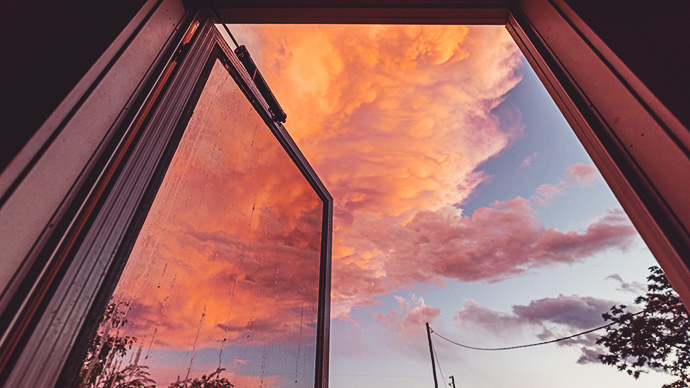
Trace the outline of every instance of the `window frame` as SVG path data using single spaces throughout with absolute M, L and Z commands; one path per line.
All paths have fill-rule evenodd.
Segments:
M 296 0 L 212 0 L 225 22 L 246 23 L 362 23 L 425 24 L 486 24 L 505 25 L 561 110 L 685 303 L 690 306 L 690 211 L 686 203 L 690 170 L 690 130 L 676 118 L 563 0 L 388 0 L 307 2 Z M 18 270 L 10 269 L 14 275 L 0 297 L 0 385 L 17 366 L 17 356 L 26 348 L 26 339 L 40 321 L 50 295 L 60 286 L 68 263 L 58 263 L 51 267 L 52 276 L 44 276 L 50 262 L 46 255 L 58 248 L 79 218 L 83 203 L 90 199 L 113 150 L 125 134 L 126 125 L 146 98 L 189 24 L 199 11 L 205 16 L 210 14 L 206 0 L 149 0 L 131 23 L 54 112 L 19 154 L 18 161 L 0 174 L 0 188 L 3 200 L 0 209 L 0 222 L 9 225 L 29 220 L 35 225 L 12 236 L 29 246 L 10 259 L 19 262 Z M 85 128 L 101 137 L 100 143 L 77 150 L 89 156 L 69 171 L 59 169 L 54 162 L 72 157 L 74 147 L 57 144 L 66 137 L 68 141 Z M 112 121 L 102 120 L 96 125 L 83 114 L 97 110 L 113 117 Z M 66 183 L 45 193 L 45 176 L 61 177 Z M 126 83 L 122 96 L 107 93 Z M 666 180 L 659 171 L 678 172 Z M 143 59 L 147 67 L 136 64 L 135 56 Z M 42 202 L 35 206 L 22 197 Z M 323 357 L 328 357 L 326 340 Z M 614 107 L 606 100 L 616 100 Z
M 330 272 L 333 199 L 281 123 L 274 121 L 268 105 L 239 60 L 210 19 L 193 11 L 189 12 L 179 41 L 137 112 L 124 126 L 123 135 L 119 138 L 96 182 L 83 188 L 87 202 L 71 221 L 67 236 L 53 246 L 49 245 L 42 249 L 46 256 L 61 256 L 60 274 L 44 282 L 48 287 L 30 318 L 30 324 L 18 337 L 21 341 L 14 350 L 12 359 L 4 370 L 3 383 L 16 387 L 47 386 L 71 386 L 113 291 L 174 154 L 208 76 L 212 64 L 219 58 L 251 104 L 323 203 L 321 241 L 315 363 L 315 388 L 327 387 L 330 310 Z M 39 364 L 42 371 L 41 375 L 33 373 Z

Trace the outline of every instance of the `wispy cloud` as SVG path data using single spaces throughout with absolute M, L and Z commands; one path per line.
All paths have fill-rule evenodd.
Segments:
M 591 186 L 595 180 L 600 177 L 598 170 L 593 165 L 575 164 L 568 167 L 564 173 L 563 178 L 556 184 L 543 184 L 537 187 L 534 194 L 531 199 L 536 204 L 543 206 L 550 204 L 553 199 L 558 196 L 563 195 L 568 188 L 575 186 Z
M 530 166 L 533 160 L 537 158 L 538 154 L 538 152 L 536 152 L 526 157 L 522 162 L 520 166 L 522 168 Z
M 616 274 L 613 274 L 606 277 L 607 280 L 610 279 L 615 281 L 619 283 L 619 288 L 618 290 L 631 293 L 637 295 L 641 295 L 647 292 L 647 287 L 645 283 L 639 282 L 628 282 L 624 281 L 620 275 Z

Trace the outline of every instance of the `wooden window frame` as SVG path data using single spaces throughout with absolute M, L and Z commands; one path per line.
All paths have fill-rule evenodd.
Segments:
M 3 355 L 2 384 L 15 387 L 69 386 L 81 367 L 81 362 L 119 278 L 207 79 L 211 61 L 221 60 L 251 104 L 323 203 L 316 340 L 315 388 L 327 387 L 330 310 L 330 274 L 332 219 L 332 197 L 280 122 L 274 120 L 268 104 L 241 63 L 210 19 L 191 9 L 181 23 L 176 44 L 169 47 L 167 60 L 161 62 L 149 88 L 118 131 L 92 178 L 81 186 L 77 210 L 62 220 L 66 225 L 41 248 L 34 263 L 44 269 L 35 279 L 26 278 L 35 285 L 28 293 L 14 293 L 20 308 L 2 312 L 13 318 L 6 330 Z

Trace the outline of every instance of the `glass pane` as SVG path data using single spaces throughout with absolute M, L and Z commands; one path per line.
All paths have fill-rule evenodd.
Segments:
M 112 298 L 80 373 L 80 386 L 109 386 L 109 381 L 121 383 L 112 386 L 190 386 L 194 381 L 213 380 L 217 387 L 233 385 L 237 387 L 310 387 L 314 385 L 320 257 L 322 202 L 246 98 L 221 62 L 216 61 Z

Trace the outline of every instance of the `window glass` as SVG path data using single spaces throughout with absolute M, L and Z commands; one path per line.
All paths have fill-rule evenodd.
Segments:
M 310 387 L 314 385 L 316 338 L 323 203 L 244 95 L 222 63 L 217 60 L 214 65 L 138 238 L 84 362 L 79 377 L 79 386 L 109 386 L 110 382 L 119 382 L 120 386 L 186 386 L 213 379 L 215 386 Z

